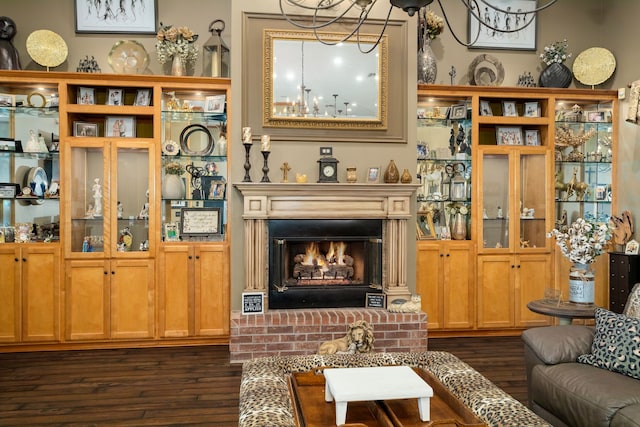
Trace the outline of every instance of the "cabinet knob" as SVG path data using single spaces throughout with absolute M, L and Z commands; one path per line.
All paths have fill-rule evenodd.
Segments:
M 22 261 L 25 262 L 28 260 L 26 258 L 22 258 Z
M 440 257 L 444 257 L 444 254 L 440 254 Z
M 193 258 L 190 254 L 188 257 L 189 260 L 193 259 Z
M 108 275 L 108 272 L 106 271 L 104 271 L 104 275 Z
M 518 265 L 517 267 L 518 269 L 521 268 L 521 265 Z
M 111 271 L 111 274 L 114 275 L 115 275 L 115 271 Z
M 512 270 L 514 267 L 515 269 L 515 265 L 511 265 Z
M 16 257 L 15 259 L 14 257 L 14 261 L 16 262 L 19 262 L 20 260 L 20 259 Z
M 450 254 L 448 253 L 447 252 L 446 257 L 450 257 Z
M 196 259 L 199 260 L 200 258 L 199 254 L 197 257 L 196 255 Z

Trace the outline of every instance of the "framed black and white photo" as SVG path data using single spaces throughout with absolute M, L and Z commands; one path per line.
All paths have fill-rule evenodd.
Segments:
M 95 89 L 87 87 L 79 87 L 77 95 L 77 104 L 86 105 L 91 105 L 95 104 Z
M 541 144 L 540 138 L 540 134 L 539 130 L 525 130 L 525 145 L 530 146 L 540 146 Z
M 216 95 L 212 96 L 207 96 L 205 100 L 205 109 L 204 107 L 205 112 L 221 114 L 224 113 L 225 106 L 226 95 Z
M 477 3 L 479 10 L 474 7 L 468 13 L 468 38 L 469 48 L 524 50 L 536 50 L 536 40 L 537 24 L 536 13 L 531 12 L 536 9 L 536 0 L 487 0 Z
M 17 150 L 16 142 L 14 139 L 10 138 L 0 138 L 0 151 L 16 152 Z
M 110 88 L 107 92 L 106 105 L 110 105 L 119 106 L 123 105 L 124 96 L 124 92 L 122 89 L 116 88 Z
M 118 1 L 108 0 L 98 2 L 87 0 L 75 0 L 75 33 L 134 34 L 155 34 L 157 30 L 157 0 L 122 0 Z
M 131 116 L 107 116 L 105 122 L 105 137 L 136 137 L 136 126 L 135 117 Z
M 449 119 L 453 120 L 457 120 L 464 119 L 467 117 L 467 109 L 465 104 L 457 104 L 459 105 L 454 105 L 450 107 L 449 114 Z
M 480 115 L 483 116 L 493 116 L 493 113 L 491 105 L 489 101 L 487 100 L 480 100 Z
M 76 121 L 72 124 L 74 125 L 73 130 L 73 135 L 83 137 L 98 137 L 98 127 L 97 123 L 84 122 Z
M 540 106 L 539 102 L 535 101 L 531 102 L 525 102 L 524 105 L 524 116 L 527 117 L 540 117 Z
M 151 90 L 149 89 L 138 89 L 136 95 L 136 97 L 134 101 L 134 105 L 137 106 L 149 106 L 151 101 Z
M 514 117 L 518 116 L 518 113 L 515 101 L 504 101 L 502 102 L 503 110 L 503 116 L 510 117 Z
M 522 128 L 518 126 L 513 126 L 509 127 L 496 127 L 496 141 L 497 145 L 523 145 L 523 135 Z

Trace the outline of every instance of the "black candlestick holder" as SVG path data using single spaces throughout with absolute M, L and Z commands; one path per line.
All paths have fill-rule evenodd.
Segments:
M 249 172 L 251 168 L 250 157 L 250 152 L 252 145 L 251 141 L 243 143 L 246 152 L 245 159 L 245 165 L 244 163 L 245 175 L 243 181 L 244 182 L 252 182 L 251 179 Z
M 270 180 L 268 176 L 269 169 L 268 164 L 268 157 L 270 153 L 269 151 L 262 151 L 262 153 L 264 160 L 264 164 L 262 169 L 263 173 L 263 178 L 262 176 L 261 182 L 270 182 Z

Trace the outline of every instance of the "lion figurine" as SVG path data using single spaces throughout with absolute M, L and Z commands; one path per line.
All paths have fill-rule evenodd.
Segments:
M 374 335 L 372 326 L 367 322 L 362 319 L 351 324 L 347 328 L 347 335 L 344 337 L 324 342 L 319 346 L 318 354 L 322 355 L 327 354 L 344 354 L 367 353 L 373 350 Z

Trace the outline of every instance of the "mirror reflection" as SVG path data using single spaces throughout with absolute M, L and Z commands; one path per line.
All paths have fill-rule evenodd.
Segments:
M 386 87 L 386 38 L 370 53 L 363 55 L 356 42 L 346 42 L 335 45 L 326 45 L 316 40 L 312 32 L 265 30 L 265 126 L 286 126 L 292 124 L 300 126 L 316 125 L 320 122 L 338 123 L 361 122 L 383 122 L 383 116 Z M 373 35 L 360 42 L 362 50 L 370 49 L 377 38 Z M 340 34 L 326 34 L 330 37 L 340 38 Z

